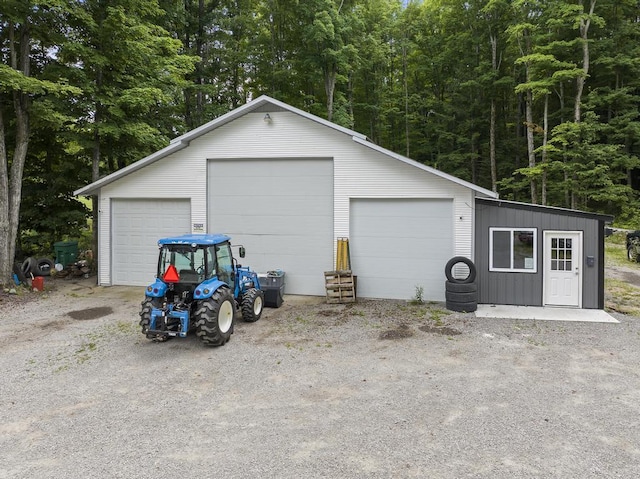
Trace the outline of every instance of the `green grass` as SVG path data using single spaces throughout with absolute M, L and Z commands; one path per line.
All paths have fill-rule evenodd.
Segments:
M 608 309 L 635 316 L 640 316 L 640 288 L 623 280 L 611 278 L 605 278 L 605 289 L 606 307 Z M 632 263 L 627 259 L 626 244 L 626 234 L 623 232 L 617 232 L 605 239 L 605 263 L 606 267 L 622 266 L 640 272 L 640 263 Z
M 605 239 L 605 263 L 608 265 L 627 265 L 632 264 L 627 260 L 626 243 L 626 234 L 623 232 L 617 232 Z
M 613 279 L 605 279 L 606 308 L 622 313 L 634 316 L 640 316 L 640 288 L 632 285 L 624 281 Z

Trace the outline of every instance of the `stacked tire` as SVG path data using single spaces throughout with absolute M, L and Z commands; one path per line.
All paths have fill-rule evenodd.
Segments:
M 21 264 L 21 269 L 23 276 L 27 277 L 34 276 L 49 276 L 54 266 L 54 262 L 50 259 L 46 258 L 39 258 L 29 257 Z
M 445 273 L 447 280 L 445 283 L 445 289 L 446 309 L 457 312 L 472 312 L 477 310 L 477 294 L 476 269 L 474 263 L 468 258 L 461 256 L 450 258 L 445 267 Z M 468 275 L 463 278 L 458 277 L 454 275 L 454 267 L 460 263 L 466 265 L 468 269 Z

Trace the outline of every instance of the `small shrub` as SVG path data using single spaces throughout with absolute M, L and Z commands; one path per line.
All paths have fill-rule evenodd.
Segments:
M 424 302 L 424 289 L 421 285 L 416 285 L 415 288 L 415 292 L 414 296 L 411 301 L 411 304 L 423 304 Z

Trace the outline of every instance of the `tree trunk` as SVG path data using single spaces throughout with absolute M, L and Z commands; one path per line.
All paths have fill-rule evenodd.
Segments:
M 530 90 L 526 94 L 525 108 L 527 147 L 529 163 L 528 164 L 529 168 L 534 168 L 536 165 L 536 161 L 534 139 L 533 107 L 533 96 Z M 535 179 L 531 178 L 530 182 L 531 200 L 532 204 L 537 204 L 538 200 L 537 195 L 537 185 Z
M 491 101 L 490 122 L 490 136 L 489 140 L 490 144 L 490 160 L 491 182 L 492 191 L 497 193 L 497 177 L 496 154 L 496 103 L 495 98 L 492 97 Z M 495 74 L 498 68 L 497 61 L 497 36 L 491 35 L 490 39 L 492 54 L 492 69 Z
M 10 234 L 9 203 L 9 189 L 8 162 L 5 138 L 5 134 L 4 121 L 2 109 L 0 109 L 0 238 L 9 238 Z M 0 241 L 0 285 L 7 283 L 11 280 L 12 255 L 9 247 L 10 241 Z
M 548 113 L 549 95 L 547 94 L 544 101 L 543 132 L 543 146 L 541 156 L 541 164 L 544 165 L 546 161 L 547 157 L 547 153 L 546 148 L 548 140 Z M 547 198 L 547 193 L 546 170 L 547 169 L 543 168 L 541 180 L 541 204 L 546 206 Z
M 471 182 L 474 184 L 478 184 L 478 172 L 477 174 L 478 166 L 478 161 L 479 157 L 477 143 L 477 135 L 474 133 L 472 133 L 470 141 L 471 141 Z
M 29 119 L 30 101 L 28 95 L 16 90 L 13 94 L 13 104 L 15 116 L 15 146 L 9 170 L 8 152 L 6 148 L 4 117 L 0 116 L 0 183 L 0 235 L 2 246 L 0 250 L 0 283 L 10 284 L 12 280 L 12 269 L 15 258 L 16 241 L 18 232 L 23 173 L 28 149 L 30 130 Z M 8 26 L 9 36 L 9 54 L 12 69 L 20 71 L 25 77 L 30 77 L 30 33 L 28 24 L 21 25 L 18 32 L 19 38 L 17 43 L 15 37 L 15 27 L 11 22 Z
M 327 119 L 331 122 L 333 118 L 334 100 L 334 96 L 337 73 L 334 68 L 327 66 L 325 70 L 324 75 L 325 91 L 327 99 Z
M 407 158 L 410 158 L 410 152 L 409 129 L 409 117 L 408 112 L 409 108 L 408 103 L 408 93 L 407 70 L 407 58 L 406 47 L 403 42 L 402 50 L 403 68 L 403 84 L 404 106 L 405 110 L 404 114 L 405 126 L 405 136 L 406 150 L 405 154 Z
M 97 262 L 99 258 L 98 249 L 98 235 L 99 227 L 98 229 L 99 213 L 99 201 L 98 196 L 94 195 L 91 197 L 92 205 L 92 250 L 94 263 L 94 267 L 97 271 Z M 101 154 L 100 145 L 100 136 L 97 128 L 94 133 L 94 142 L 92 154 L 92 182 L 99 180 L 99 166 Z M 96 110 L 96 122 L 98 124 L 99 114 Z
M 583 60 L 583 74 L 578 77 L 576 81 L 576 92 L 574 110 L 574 121 L 578 124 L 581 120 L 581 101 L 585 83 L 589 70 L 590 59 L 589 55 L 588 32 L 592 16 L 595 8 L 596 0 L 590 0 L 590 6 L 589 15 L 586 19 L 580 18 L 579 26 L 580 36 L 582 44 Z

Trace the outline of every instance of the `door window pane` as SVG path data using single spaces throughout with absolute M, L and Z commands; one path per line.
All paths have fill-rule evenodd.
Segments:
M 572 242 L 571 238 L 552 238 L 551 243 L 551 251 L 550 268 L 554 271 L 572 271 Z

